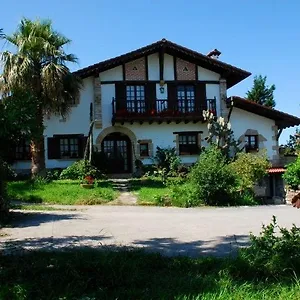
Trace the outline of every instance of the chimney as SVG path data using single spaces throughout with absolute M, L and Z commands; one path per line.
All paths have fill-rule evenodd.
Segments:
M 218 59 L 221 54 L 221 52 L 219 50 L 215 49 L 211 51 L 206 55 L 210 58 L 217 59 Z

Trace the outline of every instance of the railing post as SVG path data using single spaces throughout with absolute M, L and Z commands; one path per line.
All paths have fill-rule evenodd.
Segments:
M 115 99 L 113 96 L 112 101 L 112 111 L 114 117 L 115 115 Z

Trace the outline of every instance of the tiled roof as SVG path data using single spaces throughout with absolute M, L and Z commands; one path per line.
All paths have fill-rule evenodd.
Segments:
M 275 120 L 277 126 L 281 129 L 294 126 L 300 125 L 300 118 L 272 108 L 264 106 L 252 101 L 237 96 L 233 96 L 227 99 L 228 103 L 233 102 L 234 107 L 236 107 L 247 111 L 267 118 Z
M 285 169 L 283 168 L 271 168 L 269 169 L 268 170 L 269 175 L 270 174 L 279 173 L 284 173 L 285 171 Z
M 176 56 L 199 65 L 207 69 L 220 74 L 227 79 L 228 88 L 236 84 L 251 75 L 252 73 L 212 58 L 200 53 L 174 43 L 163 38 L 162 40 L 130 52 L 98 63 L 73 72 L 83 78 L 95 75 L 100 72 L 107 70 L 141 57 L 155 53 L 163 49 L 165 53 Z

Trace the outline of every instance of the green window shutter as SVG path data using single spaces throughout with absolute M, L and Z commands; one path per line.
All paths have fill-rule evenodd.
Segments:
M 207 108 L 206 91 L 206 84 L 204 83 L 197 83 L 195 93 L 196 98 L 195 103 L 195 104 L 198 109 L 201 108 L 202 110 L 206 110 Z
M 146 109 L 156 109 L 156 98 L 157 100 L 156 91 L 156 83 L 152 82 L 148 82 L 145 86 L 145 91 L 146 105 Z
M 59 138 L 55 137 L 51 137 L 47 138 L 47 143 L 48 155 L 48 159 L 59 159 L 60 157 L 60 142 Z
M 116 109 L 118 110 L 126 108 L 126 87 L 124 83 L 122 82 L 116 82 L 115 85 L 115 91 Z

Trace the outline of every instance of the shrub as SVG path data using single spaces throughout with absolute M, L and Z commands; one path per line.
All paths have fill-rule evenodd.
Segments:
M 280 275 L 284 272 L 288 272 L 292 273 L 300 270 L 300 228 L 293 225 L 290 230 L 278 226 L 275 215 L 272 221 L 268 226 L 263 225 L 262 231 L 259 236 L 250 235 L 250 246 L 247 248 L 241 251 L 241 255 L 248 263 L 253 268 L 264 274 Z
M 299 155 L 297 159 L 295 162 L 288 165 L 285 174 L 284 172 L 283 178 L 286 182 L 292 188 L 296 190 L 300 184 L 300 157 Z
M 271 166 L 267 159 L 265 153 L 254 154 L 250 153 L 238 153 L 235 160 L 230 164 L 233 171 L 238 179 L 238 188 L 241 192 L 248 191 L 246 190 L 252 191 L 254 187 L 255 183 L 256 183 L 260 180 L 267 174 L 267 169 Z
M 182 207 L 187 207 L 185 208 L 198 206 L 203 204 L 203 201 L 200 199 L 198 191 L 196 185 L 195 185 L 191 183 L 184 183 L 186 184 L 178 185 L 173 185 L 171 189 L 171 193 L 170 198 L 171 196 L 172 204 L 173 206 Z
M 180 164 L 180 159 L 177 154 L 175 148 L 163 148 L 157 147 L 157 149 L 155 159 L 157 164 L 157 168 L 164 171 L 167 175 L 176 175 L 176 173 Z
M 46 178 L 50 181 L 54 180 L 58 180 L 60 178 L 60 174 L 61 174 L 63 170 L 61 169 L 52 169 L 48 170 L 46 174 Z
M 60 175 L 60 179 L 71 179 L 73 180 L 80 179 L 80 180 L 86 176 L 91 176 L 96 179 L 100 179 L 103 177 L 101 173 L 97 168 L 92 165 L 87 161 L 83 160 L 81 160 L 74 163 L 70 166 L 62 171 Z
M 237 180 L 236 175 L 232 171 L 225 157 L 220 150 L 213 146 L 208 148 L 202 152 L 197 163 L 194 166 L 191 171 L 190 178 L 192 183 L 196 186 L 199 197 L 206 205 L 224 205 L 233 204 L 235 195 L 234 194 L 236 186 Z

